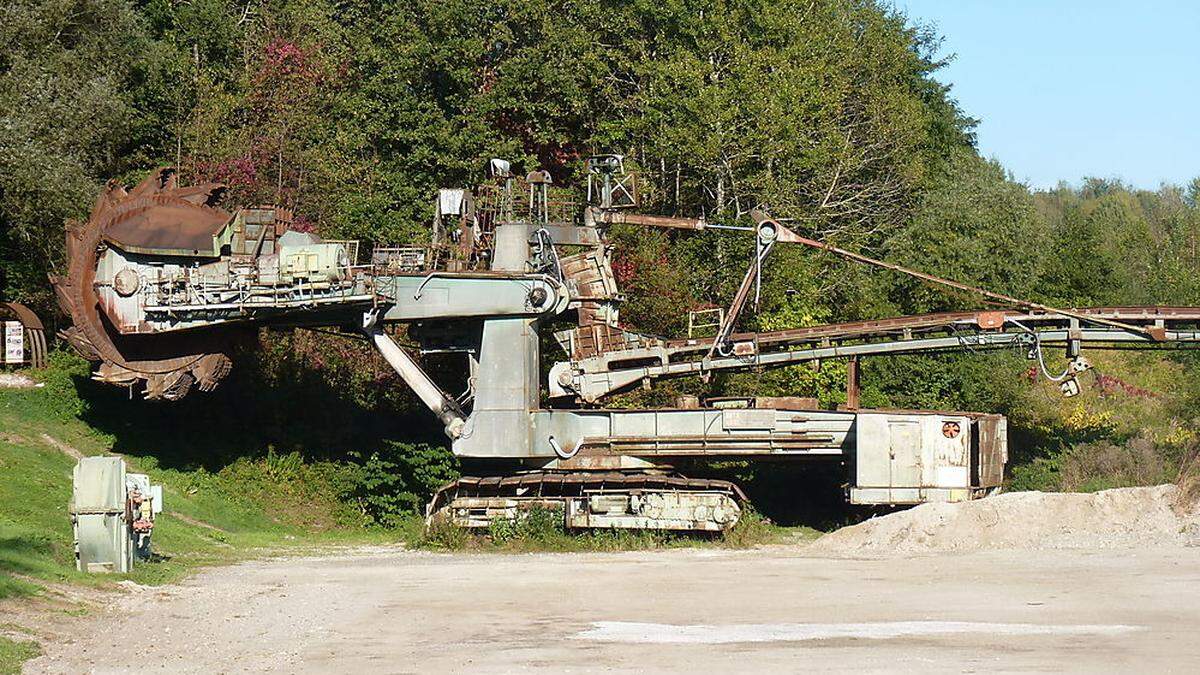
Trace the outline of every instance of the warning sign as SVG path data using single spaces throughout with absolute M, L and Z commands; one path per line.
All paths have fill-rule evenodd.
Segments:
M 22 363 L 24 360 L 24 328 L 21 322 L 17 321 L 5 321 L 4 326 L 5 363 Z

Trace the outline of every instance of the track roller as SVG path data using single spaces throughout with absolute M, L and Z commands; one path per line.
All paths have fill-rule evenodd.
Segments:
M 504 477 L 464 477 L 442 488 L 428 506 L 428 522 L 441 521 L 472 529 L 487 528 L 492 522 L 518 520 L 534 508 L 561 511 L 566 529 L 631 529 L 703 532 L 721 532 L 732 528 L 740 517 L 745 496 L 735 484 L 723 480 L 690 479 L 678 476 L 593 472 L 534 472 Z

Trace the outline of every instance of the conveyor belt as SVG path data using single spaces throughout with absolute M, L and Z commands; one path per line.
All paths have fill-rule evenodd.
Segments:
M 970 312 L 950 312 L 841 323 L 762 333 L 740 333 L 729 336 L 727 352 L 708 356 L 713 340 L 701 338 L 670 340 L 637 339 L 631 348 L 611 348 L 588 357 L 554 365 L 550 378 L 552 396 L 577 396 L 590 403 L 641 382 L 657 378 L 704 374 L 722 370 L 780 366 L 820 359 L 972 349 L 980 350 L 1070 343 L 1112 346 L 1133 346 L 1181 349 L 1200 342 L 1200 307 L 1144 307 L 1101 307 L 1070 310 L 1074 317 L 1050 312 L 1004 309 Z M 1123 330 L 1110 325 L 1114 320 L 1144 330 Z M 1078 317 L 1094 317 L 1105 324 L 1090 326 Z

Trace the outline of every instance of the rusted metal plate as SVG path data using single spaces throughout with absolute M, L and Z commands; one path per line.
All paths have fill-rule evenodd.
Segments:
M 182 219 L 193 224 L 224 222 L 229 215 L 210 205 L 225 188 L 215 184 L 178 188 L 173 169 L 165 168 L 152 173 L 131 191 L 116 183 L 110 183 L 98 198 L 86 223 L 68 223 L 66 227 L 67 275 L 51 277 L 60 306 L 70 317 L 72 325 L 60 332 L 60 336 L 89 360 L 101 362 L 94 376 L 103 381 L 123 385 L 145 381 L 147 398 L 180 398 L 196 384 L 202 390 L 212 389 L 229 371 L 231 363 L 226 352 L 232 350 L 231 333 L 219 330 L 208 331 L 202 336 L 186 335 L 161 336 L 150 342 L 122 336 L 103 316 L 95 286 L 99 253 L 110 236 L 134 242 L 161 242 L 158 231 L 168 226 L 175 216 L 164 219 L 165 225 L 153 225 L 151 214 L 160 207 L 167 207 L 163 213 L 178 215 L 183 210 L 193 209 L 200 214 Z M 142 224 L 121 228 L 127 220 Z M 210 233 L 208 247 L 212 246 Z
M 1003 327 L 1006 320 L 1004 311 L 990 311 L 988 312 L 981 312 L 977 314 L 976 321 L 977 325 L 983 329 L 999 329 Z
M 787 396 L 760 396 L 754 398 L 753 407 L 758 408 L 766 408 L 784 410 L 819 410 L 819 403 L 818 399 L 809 397 Z
M 104 232 L 104 239 L 125 250 L 142 253 L 166 253 L 189 256 L 212 256 L 218 254 L 214 249 L 214 237 L 229 220 L 229 214 L 221 210 L 205 208 L 185 203 L 173 204 L 149 203 L 108 225 Z
M 44 367 L 46 362 L 47 348 L 43 324 L 38 316 L 25 305 L 15 302 L 0 302 L 0 317 L 4 316 L 5 310 L 17 319 L 23 329 L 24 344 L 23 349 L 26 355 L 23 360 L 29 363 L 34 368 Z M 0 360 L 6 360 L 2 354 Z
M 44 330 L 44 326 L 39 317 L 25 305 L 15 302 L 0 302 L 0 307 L 7 309 L 24 325 L 26 329 Z
M 740 341 L 733 344 L 733 353 L 735 356 L 744 357 L 752 356 L 757 353 L 757 348 L 755 342 L 751 341 Z
M 979 416 L 974 421 L 976 433 L 974 448 L 976 456 L 973 487 L 986 488 L 998 487 L 1003 483 L 1004 469 L 1007 462 L 1007 419 L 998 415 Z
M 597 309 L 593 303 L 583 303 L 579 309 L 581 327 L 568 331 L 564 331 L 558 335 L 564 335 L 573 359 L 587 358 L 608 352 L 647 348 L 654 345 L 658 341 L 643 335 L 625 330 L 619 327 L 608 325 L 594 313 Z

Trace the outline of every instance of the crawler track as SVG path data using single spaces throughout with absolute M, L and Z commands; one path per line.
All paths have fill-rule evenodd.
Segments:
M 533 508 L 563 509 L 565 526 L 574 529 L 653 529 L 695 531 L 724 531 L 735 524 L 747 499 L 739 487 L 728 481 L 646 473 L 540 471 L 508 476 L 484 477 L 463 477 L 438 491 L 428 506 L 430 521 L 444 519 L 462 527 L 483 528 L 498 520 L 517 520 Z

